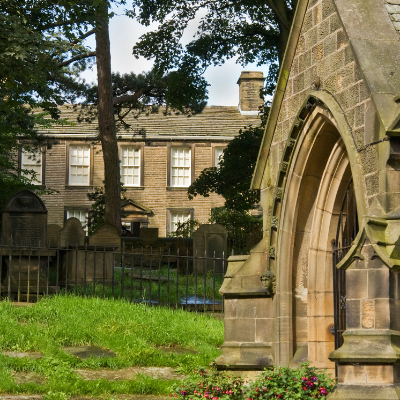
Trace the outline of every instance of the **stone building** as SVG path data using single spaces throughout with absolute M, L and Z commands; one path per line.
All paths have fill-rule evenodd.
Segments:
M 164 236 L 175 229 L 176 223 L 191 218 L 206 224 L 212 207 L 222 206 L 225 202 L 221 196 L 212 193 L 208 198 L 199 196 L 190 201 L 187 197 L 187 188 L 204 168 L 217 165 L 223 148 L 247 125 L 260 125 L 259 108 L 263 103 L 260 94 L 264 79 L 261 72 L 251 72 L 243 71 L 239 80 L 240 102 L 239 107 L 207 106 L 201 114 L 190 116 L 172 113 L 164 116 L 165 109 L 160 109 L 157 114 L 141 115 L 138 119 L 128 116 L 126 122 L 131 125 L 130 129 L 118 132 L 118 141 L 121 163 L 121 179 L 126 189 L 127 201 L 122 204 L 122 224 L 136 237 L 140 227 L 155 227 L 159 229 L 159 235 Z M 64 221 L 70 217 L 77 217 L 85 225 L 91 203 L 86 194 L 93 191 L 95 187 L 103 186 L 104 168 L 100 143 L 94 141 L 97 134 L 97 123 L 82 122 L 71 125 L 56 126 L 42 133 L 53 140 L 52 147 L 33 157 L 29 154 L 20 155 L 20 166 L 37 171 L 38 183 L 59 192 L 42 196 L 48 210 L 48 223 L 62 225 Z M 63 106 L 61 117 L 74 122 L 77 118 L 77 112 L 73 107 Z
M 299 0 L 289 41 L 252 183 L 253 188 L 260 188 L 264 219 L 264 238 L 246 257 L 231 257 L 228 272 L 221 291 L 225 294 L 225 338 L 219 363 L 238 368 L 259 368 L 272 365 L 296 366 L 305 361 L 337 374 L 338 386 L 328 399 L 400 399 L 400 140 L 400 2 L 396 0 Z

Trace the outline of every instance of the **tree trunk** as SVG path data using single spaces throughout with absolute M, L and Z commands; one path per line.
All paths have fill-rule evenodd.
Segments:
M 121 232 L 121 208 L 120 185 L 120 171 L 117 140 L 113 109 L 113 99 L 111 73 L 111 64 L 110 47 L 108 25 L 108 11 L 107 0 L 101 0 L 100 4 L 96 12 L 97 25 L 96 30 L 96 55 L 98 83 L 98 112 L 99 134 L 103 152 L 105 184 L 105 222 L 113 225 Z

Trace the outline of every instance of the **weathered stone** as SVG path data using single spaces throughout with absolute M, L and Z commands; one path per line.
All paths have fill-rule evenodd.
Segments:
M 41 199 L 35 194 L 27 190 L 23 190 L 14 195 L 7 203 L 3 210 L 2 225 L 2 244 L 12 244 L 20 246 L 45 246 L 47 237 L 47 211 L 45 206 Z
M 208 271 L 214 271 L 219 273 L 223 272 L 226 267 L 224 259 L 227 255 L 227 233 L 226 228 L 218 224 L 203 224 L 193 234 L 193 253 L 196 258 L 194 269 L 199 273 L 205 273 Z

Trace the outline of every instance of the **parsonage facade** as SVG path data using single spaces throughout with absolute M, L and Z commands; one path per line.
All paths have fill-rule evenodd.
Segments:
M 264 79 L 261 72 L 242 72 L 239 80 L 240 102 L 239 107 L 219 106 L 207 106 L 202 113 L 190 116 L 172 113 L 165 115 L 165 109 L 161 108 L 157 114 L 140 115 L 137 119 L 126 117 L 131 129 L 118 132 L 118 140 L 121 168 L 121 179 L 126 189 L 127 201 L 122 204 L 122 224 L 135 236 L 139 236 L 139 227 L 157 227 L 161 237 L 175 231 L 177 221 L 183 222 L 190 218 L 206 224 L 212 207 L 222 206 L 224 202 L 221 196 L 212 193 L 207 199 L 199 196 L 190 201 L 187 196 L 187 188 L 201 172 L 205 168 L 217 165 L 224 148 L 245 126 L 260 125 L 259 108 L 263 103 L 260 94 Z M 57 193 L 42 196 L 48 210 L 48 223 L 62 226 L 65 220 L 71 217 L 77 217 L 86 226 L 91 203 L 87 196 L 87 192 L 93 192 L 94 188 L 103 186 L 104 174 L 104 166 L 100 143 L 94 141 L 97 135 L 97 123 L 80 122 L 73 125 L 56 126 L 43 132 L 53 143 L 52 147 L 33 157 L 29 154 L 20 154 L 19 159 L 21 167 L 36 171 L 37 184 L 56 190 Z M 73 122 L 77 120 L 77 113 L 72 106 L 65 105 L 62 109 L 61 117 Z

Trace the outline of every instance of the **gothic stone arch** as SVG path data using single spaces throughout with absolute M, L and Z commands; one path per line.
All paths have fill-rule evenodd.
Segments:
M 253 178 L 252 187 L 260 189 L 263 210 L 264 238 L 247 256 L 230 257 L 226 278 L 220 291 L 225 295 L 225 338 L 219 364 L 229 364 L 230 368 L 259 368 L 275 365 L 295 365 L 308 359 L 312 364 L 333 371 L 334 361 L 337 365 L 338 386 L 328 399 L 400 399 L 400 114 L 400 78 L 398 63 L 400 56 L 400 37 L 390 18 L 396 6 L 377 0 L 299 0 L 291 33 Z M 330 329 L 333 322 L 333 297 L 331 240 L 335 238 L 338 216 L 346 187 L 352 178 L 356 200 L 359 232 L 346 256 L 336 266 L 346 277 L 346 324 L 341 346 L 335 350 Z

